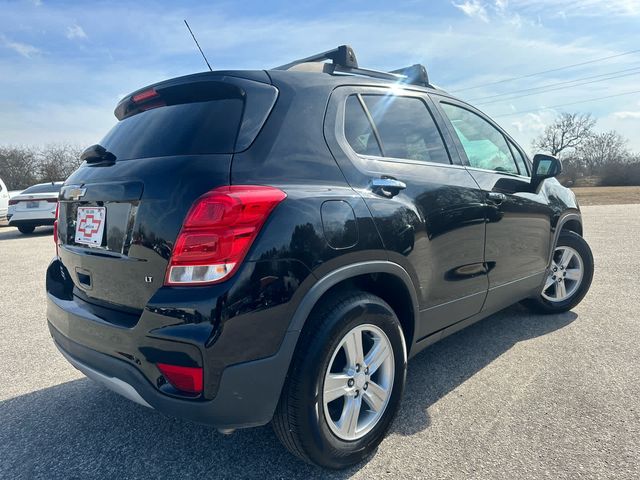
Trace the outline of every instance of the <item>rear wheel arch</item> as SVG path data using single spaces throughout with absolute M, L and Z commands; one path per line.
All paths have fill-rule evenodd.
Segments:
M 398 264 L 387 261 L 369 261 L 354 264 L 339 268 L 319 279 L 301 301 L 291 322 L 289 330 L 302 332 L 307 319 L 316 308 L 320 308 L 325 302 L 330 300 L 336 292 L 341 292 L 348 288 L 371 293 L 383 299 L 394 310 L 402 326 L 408 352 L 411 348 L 419 312 L 418 298 L 411 278 L 406 270 Z

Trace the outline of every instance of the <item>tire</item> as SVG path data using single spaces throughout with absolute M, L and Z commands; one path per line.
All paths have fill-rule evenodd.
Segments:
M 34 232 L 35 228 L 35 226 L 17 226 L 18 230 L 23 234 L 30 234 Z
M 552 266 L 548 273 L 542 291 L 538 297 L 525 300 L 523 304 L 535 312 L 549 314 L 567 312 L 580 303 L 589 290 L 593 278 L 594 264 L 592 252 L 587 242 L 579 235 L 570 231 L 562 231 L 555 248 Z M 562 282 L 565 295 L 558 291 L 552 281 L 559 279 L 561 274 L 564 278 Z M 561 265 L 561 256 L 565 251 L 577 257 L 568 259 L 568 265 Z M 576 277 L 576 270 L 579 266 L 582 271 L 579 280 L 571 281 L 565 276 L 569 273 L 571 277 Z
M 279 439 L 289 451 L 306 462 L 330 469 L 342 469 L 355 464 L 366 458 L 375 450 L 386 434 L 397 412 L 405 385 L 407 353 L 402 329 L 397 317 L 389 305 L 377 296 L 359 291 L 348 291 L 338 295 L 334 295 L 316 307 L 307 321 L 298 343 L 272 424 Z M 371 361 L 371 372 L 362 364 L 359 371 L 355 371 L 347 353 L 349 341 L 357 335 L 362 339 L 362 358 L 372 360 L 374 348 L 386 345 L 392 354 L 374 371 L 378 362 Z M 344 386 L 334 390 L 346 391 L 325 405 L 325 376 L 330 376 L 339 380 L 350 378 Z M 343 431 L 338 428 L 340 411 L 348 412 L 347 401 L 352 406 L 357 405 L 359 397 L 362 407 L 360 416 L 344 416 L 356 422 L 342 422 Z M 377 412 L 369 403 L 379 391 L 378 384 L 387 386 L 386 401 L 378 403 Z M 346 438 L 349 434 L 355 438 Z

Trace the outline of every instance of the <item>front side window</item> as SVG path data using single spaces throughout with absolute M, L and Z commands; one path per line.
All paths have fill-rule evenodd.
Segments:
M 367 110 L 364 110 L 357 95 L 349 96 L 345 107 L 345 137 L 356 153 L 400 159 L 450 164 L 449 158 L 439 131 L 431 114 L 422 100 L 412 97 L 367 94 L 361 96 Z M 373 121 L 372 126 L 367 113 Z M 374 131 L 374 124 L 378 135 Z
M 442 108 L 452 124 L 466 154 L 471 167 L 510 173 L 519 173 L 516 164 L 505 138 L 501 132 L 481 117 L 470 111 L 452 104 L 442 103 Z
M 526 161 L 522 153 L 516 146 L 513 142 L 509 141 L 509 144 L 511 148 L 516 161 L 517 166 L 520 174 L 524 176 L 528 176 L 528 173 L 526 165 Z

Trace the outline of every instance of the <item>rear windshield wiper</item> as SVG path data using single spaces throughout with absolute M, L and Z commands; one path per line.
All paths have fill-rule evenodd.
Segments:
M 114 163 L 116 160 L 116 156 L 101 145 L 96 144 L 91 146 L 84 150 L 80 157 L 81 161 L 85 161 L 88 163 L 100 163 L 104 162 L 109 163 Z

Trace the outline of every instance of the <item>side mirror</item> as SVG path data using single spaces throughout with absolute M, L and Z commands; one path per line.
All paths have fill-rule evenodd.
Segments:
M 562 171 L 562 164 L 560 160 L 554 156 L 543 154 L 536 154 L 533 159 L 533 166 L 531 180 L 532 186 L 537 187 L 544 179 L 558 176 Z

